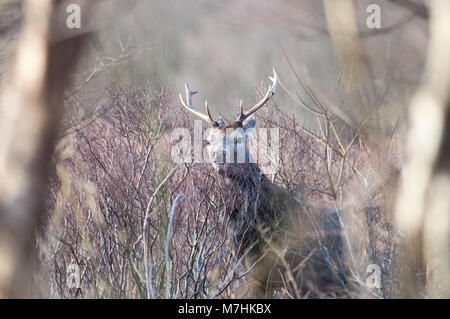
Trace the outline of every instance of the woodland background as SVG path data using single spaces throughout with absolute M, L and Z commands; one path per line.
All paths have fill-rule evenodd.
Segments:
M 450 95 L 450 4 L 447 0 L 335 1 L 330 0 L 232 1 L 29 1 L 0 0 L 0 70 L 1 76 L 0 133 L 0 297 L 93 298 L 241 298 L 247 295 L 246 269 L 232 253 L 223 208 L 233 192 L 217 182 L 216 173 L 204 164 L 177 165 L 170 160 L 170 132 L 177 127 L 193 128 L 193 118 L 182 109 L 177 96 L 186 81 L 199 92 L 197 100 L 208 100 L 213 117 L 235 118 L 240 98 L 250 105 L 262 95 L 273 66 L 277 71 L 281 82 L 275 97 L 257 115 L 258 127 L 280 127 L 281 145 L 279 171 L 269 178 L 294 194 L 342 206 L 347 250 L 350 257 L 349 294 L 354 298 L 449 297 L 450 155 L 449 103 Z M 78 3 L 81 8 L 81 29 L 66 28 L 67 4 Z M 381 288 L 368 288 L 366 282 L 368 264 L 377 264 L 381 270 Z M 368 28 L 369 4 L 380 6 L 381 28 Z M 81 271 L 81 287 L 70 289 L 67 278 L 74 263 Z M 292 297 L 280 290 L 278 298 Z

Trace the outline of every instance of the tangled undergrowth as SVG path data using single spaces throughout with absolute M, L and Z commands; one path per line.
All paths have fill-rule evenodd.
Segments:
M 67 101 L 66 128 L 59 140 L 52 165 L 52 174 L 48 189 L 47 211 L 38 243 L 39 275 L 36 286 L 42 296 L 56 298 L 78 297 L 95 298 L 239 298 L 247 296 L 250 288 L 246 276 L 249 271 L 232 251 L 226 209 L 234 194 L 207 164 L 197 163 L 176 164 L 171 159 L 170 134 L 174 128 L 185 127 L 192 131 L 193 121 L 180 106 L 173 92 L 166 88 L 156 89 L 148 84 L 140 86 L 115 87 L 108 90 L 108 100 L 89 114 L 83 106 L 83 99 L 80 94 Z M 352 297 L 388 298 L 393 295 L 397 284 L 392 275 L 396 253 L 396 235 L 392 226 L 392 193 L 399 173 L 394 160 L 397 151 L 394 138 L 386 150 L 382 166 L 372 159 L 360 128 L 351 128 L 330 113 L 317 117 L 317 127 L 305 127 L 289 108 L 270 102 L 256 115 L 259 127 L 280 128 L 280 158 L 277 172 L 267 177 L 297 197 L 341 207 L 344 233 L 350 271 L 346 282 Z M 377 265 L 381 271 L 381 288 L 367 286 L 369 264 Z M 80 289 L 73 289 L 68 282 L 68 270 L 74 263 L 80 269 Z M 289 298 L 286 293 L 280 292 L 276 297 Z

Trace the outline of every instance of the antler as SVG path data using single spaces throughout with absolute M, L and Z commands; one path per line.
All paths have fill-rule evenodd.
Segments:
M 207 102 L 206 100 L 205 103 L 206 114 L 204 114 L 198 111 L 196 111 L 192 105 L 192 96 L 197 93 L 199 92 L 197 91 L 191 91 L 187 83 L 185 84 L 186 98 L 186 103 L 183 99 L 181 94 L 179 94 L 179 97 L 183 106 L 192 113 L 198 117 L 212 125 L 216 126 L 217 122 L 213 120 L 210 114 Z
M 270 100 L 270 99 L 275 93 L 278 82 L 278 76 L 274 68 L 273 71 L 273 77 L 269 76 L 269 78 L 272 82 L 272 83 L 269 87 L 267 92 L 263 98 L 247 112 L 243 112 L 243 103 L 241 99 L 240 106 L 240 112 L 238 121 L 241 122 L 243 121 L 254 113 L 260 108 L 267 102 Z
M 243 105 L 243 100 L 240 101 L 240 108 L 239 117 L 237 121 L 241 123 L 247 118 L 253 114 L 267 102 L 269 101 L 271 97 L 275 94 L 276 88 L 279 80 L 275 69 L 273 69 L 273 77 L 269 76 L 269 79 L 273 82 L 269 87 L 267 92 L 263 98 L 247 112 L 244 112 Z M 213 120 L 209 111 L 207 101 L 205 103 L 206 114 L 196 111 L 192 105 L 192 96 L 199 91 L 191 91 L 187 83 L 185 84 L 186 96 L 186 103 L 183 99 L 181 94 L 179 94 L 180 100 L 183 106 L 188 110 L 195 115 L 208 123 L 213 126 L 223 125 Z

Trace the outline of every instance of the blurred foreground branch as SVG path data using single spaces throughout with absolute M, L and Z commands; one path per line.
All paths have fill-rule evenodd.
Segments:
M 66 19 L 55 14 L 65 12 L 65 6 L 63 1 L 42 0 L 36 1 L 29 0 L 24 2 L 24 24 L 15 52 L 5 76 L 1 98 L 0 137 L 0 298 L 29 296 L 28 287 L 31 281 L 32 267 L 32 257 L 35 246 L 35 234 L 43 209 L 43 190 L 47 176 L 47 170 L 64 100 L 64 89 L 67 84 L 70 71 L 76 63 L 87 35 L 80 32 L 72 36 L 64 24 Z M 53 42 L 55 33 L 65 29 L 69 34 L 65 37 Z
M 429 45 L 424 84 L 418 89 L 409 106 L 409 117 L 410 127 L 408 133 L 407 160 L 399 191 L 396 212 L 396 223 L 403 236 L 403 268 L 399 270 L 401 297 L 422 297 L 425 292 L 431 297 L 450 298 L 450 257 L 449 253 L 450 235 L 450 110 L 450 44 L 450 3 L 446 0 L 430 1 L 430 28 L 431 40 Z M 426 272 L 426 277 L 419 275 Z

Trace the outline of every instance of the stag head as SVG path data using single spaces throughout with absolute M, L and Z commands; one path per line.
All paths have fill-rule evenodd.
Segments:
M 273 68 L 273 77 L 268 77 L 272 82 L 263 98 L 246 112 L 244 111 L 243 100 L 240 101 L 240 107 L 239 116 L 237 120 L 227 123 L 222 119 L 214 120 L 210 114 L 207 101 L 205 101 L 205 108 L 206 114 L 195 110 L 192 104 L 192 96 L 199 92 L 190 90 L 188 83 L 185 84 L 186 96 L 186 101 L 184 101 L 182 95 L 179 95 L 182 105 L 189 111 L 209 124 L 209 128 L 206 133 L 207 151 L 210 160 L 216 170 L 223 172 L 239 168 L 239 164 L 252 162 L 248 144 L 250 139 L 253 137 L 252 130 L 255 125 L 255 119 L 253 114 L 268 102 L 275 93 L 278 82 L 278 77 L 276 72 Z

